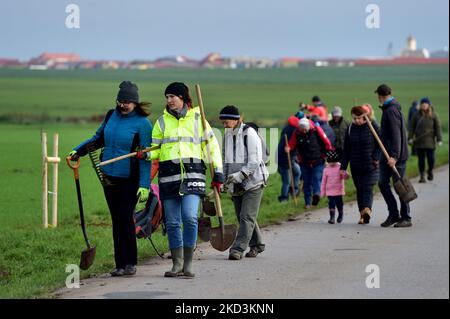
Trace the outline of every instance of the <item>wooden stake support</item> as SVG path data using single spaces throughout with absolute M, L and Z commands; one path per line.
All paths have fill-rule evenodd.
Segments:
M 53 227 L 57 227 L 57 201 L 58 179 L 58 165 L 61 161 L 58 155 L 58 148 L 59 136 L 56 132 L 53 137 L 53 156 L 49 157 L 47 151 L 47 133 L 41 132 L 42 160 L 42 197 L 43 219 L 43 228 Z M 53 172 L 52 190 L 53 191 L 49 192 L 48 183 L 48 163 L 52 164 Z M 49 193 L 52 197 L 52 222 L 49 226 L 48 217 L 48 197 Z

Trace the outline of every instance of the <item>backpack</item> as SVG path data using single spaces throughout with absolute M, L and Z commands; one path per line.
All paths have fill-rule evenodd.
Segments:
M 149 195 L 145 208 L 133 214 L 135 225 L 135 233 L 137 238 L 140 239 L 140 238 L 149 239 L 154 249 L 159 256 L 163 258 L 162 254 L 160 254 L 154 245 L 151 239 L 152 234 L 159 228 L 159 225 L 162 225 L 163 235 L 165 235 L 166 231 L 164 222 L 163 207 L 160 201 L 159 196 L 159 189 L 157 184 L 151 184 Z
M 256 124 L 251 122 L 244 124 L 243 131 L 243 133 L 250 128 L 254 129 L 258 135 L 260 139 L 263 152 L 262 156 L 265 166 L 269 166 L 270 164 L 270 152 L 264 140 L 259 133 L 259 126 Z M 247 134 L 244 134 L 244 145 L 247 149 Z

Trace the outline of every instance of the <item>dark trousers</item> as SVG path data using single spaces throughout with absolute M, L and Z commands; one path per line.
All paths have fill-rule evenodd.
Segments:
M 435 150 L 433 149 L 427 149 L 417 148 L 416 150 L 418 158 L 419 171 L 422 175 L 425 171 L 425 160 L 427 160 L 428 164 L 428 171 L 432 171 L 434 167 L 435 161 Z
M 111 214 L 114 246 L 114 253 L 116 268 L 125 268 L 126 265 L 137 265 L 137 246 L 135 232 L 135 226 L 133 216 L 134 209 L 137 202 L 137 198 L 136 194 L 138 189 L 138 184 L 128 179 L 124 179 L 114 178 L 113 181 L 115 185 L 103 187 L 107 203 Z
M 342 213 L 343 211 L 343 197 L 341 196 L 328 196 L 328 206 L 330 210 L 334 212 L 336 208 L 338 209 L 339 213 Z
M 378 183 L 380 190 L 387 205 L 390 217 L 396 219 L 400 218 L 407 219 L 411 219 L 410 212 L 410 208 L 409 204 L 404 202 L 400 198 L 400 217 L 396 198 L 394 196 L 391 189 L 391 177 L 395 183 L 398 179 L 398 178 L 391 168 L 390 168 L 385 160 L 380 162 L 379 171 L 379 183 Z M 396 162 L 396 167 L 401 177 L 404 177 L 406 170 L 406 161 Z
M 367 180 L 365 175 L 353 175 L 353 180 L 356 190 L 357 202 L 359 211 L 361 211 L 366 207 L 371 209 L 372 211 L 373 199 L 373 188 L 375 184 L 376 183 L 367 183 Z

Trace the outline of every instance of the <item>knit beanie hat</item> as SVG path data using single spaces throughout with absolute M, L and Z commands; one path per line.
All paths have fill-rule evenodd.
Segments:
M 221 120 L 238 120 L 240 119 L 240 115 L 239 111 L 237 107 L 233 105 L 227 105 L 220 111 L 219 118 Z
M 177 96 L 181 96 L 184 102 L 188 103 L 190 98 L 189 95 L 189 90 L 187 86 L 184 83 L 180 82 L 174 82 L 170 84 L 169 84 L 165 90 L 164 95 L 171 94 Z
M 300 128 L 305 128 L 303 129 L 309 130 L 310 128 L 310 120 L 306 118 L 303 118 L 299 120 L 299 124 Z
M 337 117 L 341 117 L 343 114 L 342 109 L 338 106 L 334 106 L 333 110 L 332 111 L 332 115 Z
M 117 100 L 120 101 L 127 101 L 137 103 L 139 103 L 139 99 L 138 88 L 136 84 L 130 81 L 124 81 L 120 83 L 119 87 L 119 91 L 117 96 Z
M 328 151 L 326 155 L 327 157 L 327 162 L 330 163 L 334 163 L 339 162 L 339 156 L 337 152 L 335 151 Z
M 431 105 L 431 102 L 429 98 L 427 97 L 425 97 L 420 100 L 420 104 L 424 104 L 425 103 Z

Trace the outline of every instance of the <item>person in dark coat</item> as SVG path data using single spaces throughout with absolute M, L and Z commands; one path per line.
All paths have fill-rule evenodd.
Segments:
M 379 173 L 378 168 L 379 164 L 380 148 L 371 131 L 364 117 L 365 114 L 369 114 L 370 110 L 366 107 L 362 106 L 354 106 L 351 111 L 353 121 L 349 126 L 345 135 L 343 153 L 341 163 L 341 175 L 345 176 L 346 168 L 350 165 L 351 174 L 357 193 L 357 201 L 360 214 L 358 224 L 368 224 L 370 220 L 372 212 L 373 196 L 373 188 L 377 182 L 379 177 Z M 372 125 L 379 135 L 379 129 L 377 124 L 371 120 Z
M 399 211 L 396 199 L 391 189 L 391 178 L 395 183 L 398 179 L 392 169 L 395 165 L 401 177 L 405 177 L 408 154 L 408 150 L 406 132 L 406 125 L 400 104 L 392 95 L 392 89 L 388 86 L 382 83 L 375 91 L 381 104 L 382 116 L 380 125 L 381 135 L 380 137 L 390 158 L 380 157 L 380 175 L 378 185 L 385 201 L 389 212 L 388 217 L 380 226 L 387 227 L 394 225 L 394 227 L 408 227 L 412 226 L 409 204 L 400 199 L 400 211 Z
M 291 137 L 288 145 L 285 146 L 285 153 L 296 151 L 300 166 L 304 187 L 303 187 L 305 203 L 305 208 L 307 209 L 318 204 L 320 200 L 321 183 L 325 160 L 327 151 L 334 150 L 326 135 L 320 126 L 316 126 L 313 121 L 303 117 L 299 122 L 299 127 Z
M 407 122 L 408 127 L 408 131 L 410 131 L 411 130 L 412 120 L 414 116 L 419 110 L 420 106 L 419 101 L 415 100 L 414 100 L 411 105 L 409 109 L 408 116 L 408 124 Z M 417 154 L 414 145 L 411 145 L 411 154 L 412 156 L 416 156 Z
M 332 111 L 332 119 L 328 122 L 329 126 L 333 129 L 335 136 L 335 145 L 334 143 L 335 150 L 340 158 L 342 157 L 343 147 L 345 138 L 349 124 L 344 118 L 342 110 L 339 106 L 335 106 Z
M 420 111 L 415 114 L 412 119 L 408 137 L 408 143 L 412 145 L 417 150 L 420 178 L 419 183 L 426 183 L 425 174 L 425 158 L 428 160 L 428 180 L 433 180 L 433 171 L 435 159 L 435 153 L 436 145 L 442 145 L 442 137 L 440 121 L 437 115 L 434 111 L 429 98 L 425 97 L 420 101 Z
M 281 133 L 279 144 L 278 143 L 277 156 L 278 172 L 281 176 L 282 180 L 281 193 L 278 197 L 278 201 L 281 202 L 287 201 L 289 198 L 289 192 L 291 192 L 291 181 L 289 169 L 289 163 L 287 154 L 284 150 L 286 145 L 285 138 L 286 134 L 288 138 L 288 141 L 299 126 L 299 118 L 296 116 L 289 117 L 287 125 L 283 129 Z M 293 174 L 295 195 L 299 194 L 299 183 L 301 175 L 300 167 L 296 159 L 295 152 L 292 150 L 290 155 Z

